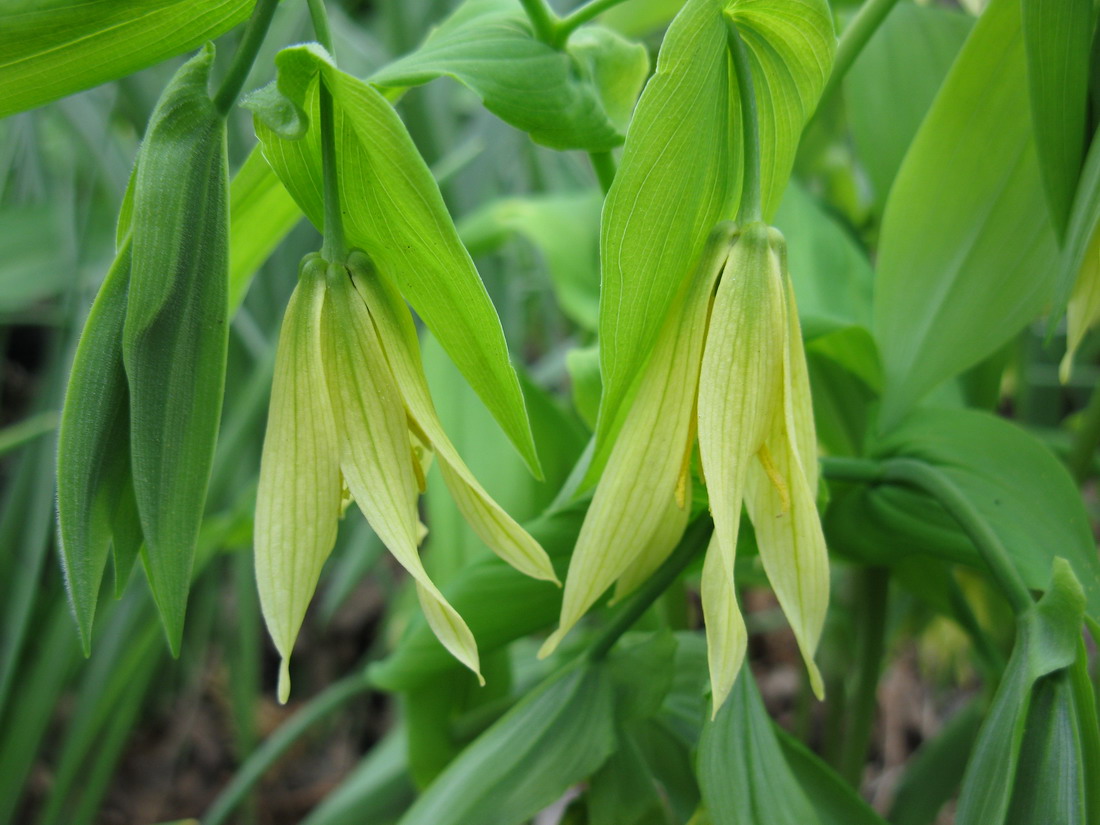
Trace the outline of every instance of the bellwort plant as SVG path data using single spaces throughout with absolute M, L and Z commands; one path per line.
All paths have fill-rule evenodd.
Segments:
M 77 825 L 147 818 L 388 825 L 925 825 L 948 816 L 958 825 L 1100 824 L 1100 731 L 1096 679 L 1100 592 L 1097 518 L 1081 493 L 1100 479 L 1100 158 L 1095 61 L 1100 9 L 1093 0 L 862 0 L 641 0 L 0 0 L 0 824 Z M 271 793 L 262 778 L 310 776 L 331 795 Z M 879 705 L 885 678 L 920 697 L 918 715 Z M 194 760 L 194 708 L 203 717 L 203 760 Z M 43 575 L 56 548 L 62 575 Z

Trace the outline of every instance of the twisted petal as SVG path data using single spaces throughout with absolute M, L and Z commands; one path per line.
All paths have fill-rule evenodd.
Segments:
M 341 486 L 336 428 L 321 360 L 320 329 L 325 290 L 323 271 L 305 275 L 293 293 L 285 314 L 277 350 L 270 408 L 261 462 L 255 520 L 255 563 L 258 588 L 264 617 L 275 645 L 282 659 L 278 697 L 285 702 L 289 693 L 288 661 L 323 564 L 334 545 L 341 504 Z
M 411 316 L 399 293 L 370 267 L 364 256 L 357 261 L 358 253 L 352 253 L 351 263 L 355 286 L 366 303 L 375 322 L 391 370 L 403 397 L 409 416 L 425 442 L 434 450 L 443 477 L 461 513 L 481 540 L 506 562 L 527 575 L 557 583 L 557 578 L 549 558 L 541 546 L 492 499 L 472 474 L 448 438 L 436 413 L 423 370 L 418 340 Z
M 403 401 L 366 306 L 354 288 L 344 265 L 330 265 L 328 276 L 329 292 L 321 322 L 325 369 L 339 436 L 340 466 L 350 492 L 377 535 L 417 583 L 417 590 L 427 621 L 445 648 L 480 677 L 477 645 L 467 625 L 430 580 L 417 551 L 419 522 L 416 504 L 418 492 Z
M 538 655 L 547 656 L 612 583 L 628 572 L 644 555 L 643 569 L 657 557 L 658 566 L 682 534 L 684 526 L 669 520 L 669 506 L 678 507 L 677 488 L 688 467 L 693 431 L 694 406 L 711 293 L 728 251 L 725 233 L 716 233 L 691 281 L 671 309 L 608 460 L 581 529 L 568 569 L 559 629 L 549 637 Z M 636 576 L 627 576 L 627 589 L 640 581 Z M 685 509 L 689 502 L 681 494 Z
M 642 547 L 630 565 L 617 581 L 612 604 L 617 603 L 644 582 L 655 572 L 674 550 L 686 529 L 691 510 L 691 483 L 690 467 L 683 477 L 684 496 L 681 502 L 678 495 L 666 502 L 664 513 L 656 530 L 650 538 Z
M 701 584 L 701 595 L 707 642 L 708 661 L 712 690 L 712 719 L 729 694 L 744 660 L 747 646 L 747 630 L 737 603 L 733 571 L 733 560 L 721 551 L 716 532 L 712 537 L 705 556 Z

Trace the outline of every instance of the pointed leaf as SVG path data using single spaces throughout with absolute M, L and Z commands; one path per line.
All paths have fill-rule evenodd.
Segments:
M 270 95 L 254 100 L 257 130 L 267 159 L 307 216 L 320 227 L 323 210 L 319 131 L 316 127 L 317 79 L 322 72 L 334 99 L 341 203 L 345 206 L 345 229 L 349 243 L 365 250 L 385 277 L 391 280 L 416 309 L 532 468 L 537 470 L 538 462 L 516 374 L 511 367 L 500 322 L 467 251 L 462 246 L 434 179 L 393 108 L 373 87 L 335 69 L 318 46 L 298 46 L 283 50 L 277 59 L 281 97 L 272 102 Z M 264 123 L 265 117 L 286 129 L 285 134 L 305 133 L 299 140 L 286 139 Z

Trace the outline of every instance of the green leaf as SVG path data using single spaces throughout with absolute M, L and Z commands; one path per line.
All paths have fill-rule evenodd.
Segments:
M 714 719 L 706 723 L 700 740 L 697 769 L 703 799 L 713 825 L 824 825 L 822 820 L 785 759 L 771 719 L 767 713 L 751 672 L 745 667 L 738 677 L 732 691 Z
M 434 30 L 417 50 L 383 67 L 368 79 L 375 86 L 392 89 L 420 85 L 442 76 L 449 76 L 476 92 L 487 109 L 506 122 L 530 134 L 534 141 L 558 150 L 607 151 L 623 142 L 622 131 L 650 68 L 646 47 L 630 42 L 611 30 L 596 26 L 586 26 L 574 34 L 562 52 L 535 38 L 523 7 L 515 0 L 468 0 Z
M 957 825 L 998 825 L 1009 822 L 1017 804 L 1015 794 L 1023 794 L 1021 801 L 1035 791 L 1045 795 L 1045 790 L 1030 786 L 1044 761 L 1040 752 L 1057 740 L 1059 722 L 1048 686 L 1041 686 L 1033 707 L 1033 685 L 1071 666 L 1077 657 L 1084 603 L 1083 595 L 1070 567 L 1063 560 L 1055 559 L 1050 587 L 1044 597 L 1030 610 L 1020 616 L 1017 622 L 1017 637 L 1009 663 L 979 737 L 965 774 L 956 817 Z M 1054 770 L 1072 774 L 1072 759 L 1064 760 L 1056 753 Z M 1053 787 L 1059 780 L 1047 775 L 1042 780 Z M 1033 747 L 1024 749 L 1025 735 Z M 1028 774 L 1017 772 L 1022 765 Z M 1058 822 L 1072 821 L 1054 818 Z
M 592 774 L 612 752 L 615 745 L 613 688 L 607 668 L 598 666 L 573 666 L 539 686 L 462 752 L 427 790 L 400 821 L 401 825 L 463 825 L 474 822 L 486 825 L 518 825 L 560 797 L 568 787 Z
M 784 757 L 799 785 L 813 804 L 822 825 L 886 825 L 885 820 L 874 811 L 845 780 L 800 741 L 777 725 L 772 724 Z
M 1049 320 L 1049 329 L 1053 330 L 1062 319 L 1075 284 L 1083 272 L 1091 243 L 1100 225 L 1100 140 L 1094 139 L 1090 146 L 1081 172 L 1063 241 L 1061 252 L 1056 269 L 1056 288 L 1052 310 Z M 1093 320 L 1086 317 L 1086 322 Z
M 1054 556 L 1067 558 L 1086 595 L 1089 616 L 1100 617 L 1100 565 L 1088 519 L 1075 484 L 1064 467 L 1040 442 L 1014 424 L 984 412 L 965 410 L 936 410 L 921 409 L 873 449 L 876 458 L 903 457 L 919 459 L 932 465 L 963 493 L 998 536 L 1028 587 L 1040 590 L 1046 583 Z M 862 489 L 855 500 L 846 504 L 854 521 L 846 530 L 830 518 L 831 525 L 843 531 L 845 545 L 853 542 L 889 565 L 891 557 L 912 552 L 930 552 L 955 562 L 983 566 L 970 542 L 943 509 L 924 494 L 894 486 L 881 485 Z
M 457 225 L 460 236 L 473 256 L 499 248 L 513 234 L 521 236 L 536 248 L 544 259 L 562 312 L 585 330 L 596 330 L 599 298 L 598 243 L 597 230 L 603 198 L 599 191 L 590 190 L 525 198 L 508 198 L 490 202 L 465 218 Z
M 112 536 L 112 524 L 116 506 L 128 486 L 132 490 L 129 442 L 129 397 L 120 346 L 126 313 L 131 256 L 127 242 L 107 275 L 92 308 L 78 346 L 70 376 L 59 430 L 57 479 L 59 533 L 67 590 L 85 654 L 90 652 L 92 624 Z
M 53 0 L 47 3 L 6 3 L 0 6 L 0 118 L 133 73 L 145 67 L 190 50 L 232 28 L 247 17 L 256 0 L 112 0 L 108 2 L 88 2 L 84 0 Z
M 872 186 L 876 211 L 880 213 L 908 148 L 973 24 L 973 18 L 965 13 L 911 2 L 899 2 L 870 39 L 845 77 L 844 85 L 847 117 L 858 154 Z
M 977 736 L 982 719 L 982 709 L 978 701 L 973 701 L 950 719 L 935 738 L 922 744 L 907 766 L 897 789 L 889 817 L 892 825 L 931 825 L 942 807 L 954 796 Z
M 666 825 L 671 821 L 655 777 L 637 744 L 629 734 L 620 732 L 616 750 L 588 782 L 587 811 L 589 825 Z
M 689 0 L 670 26 L 660 51 L 656 72 L 644 90 L 630 126 L 619 169 L 605 203 L 601 228 L 600 355 L 604 386 L 594 467 L 598 472 L 637 379 L 652 350 L 671 302 L 698 265 L 708 238 L 718 222 L 735 217 L 741 193 L 742 163 L 741 104 L 729 57 L 726 19 L 736 26 L 749 52 L 759 116 L 764 213 L 769 218 L 775 212 L 789 176 L 802 127 L 814 109 L 830 67 L 835 44 L 830 12 L 824 0 Z
M 515 640 L 552 625 L 561 608 L 562 591 L 550 583 L 524 576 L 495 556 L 466 567 L 441 588 L 449 601 L 465 619 L 483 656 Z M 371 682 L 381 688 L 393 691 L 409 690 L 454 669 L 455 661 L 437 640 L 425 621 L 418 615 L 413 619 L 392 655 L 370 667 Z M 523 526 L 545 548 L 559 574 L 563 574 L 584 515 L 584 506 L 575 507 L 540 518 Z
M 990 355 L 1039 314 L 1052 294 L 1056 248 L 1043 198 L 1031 123 L 1027 115 L 1026 69 L 1018 0 L 993 0 L 968 39 L 911 146 L 891 190 L 882 225 L 874 310 L 875 329 L 887 374 L 881 424 L 889 429 L 934 386 Z
M 792 181 L 785 192 L 774 219 L 774 225 L 782 231 L 787 243 L 788 268 L 798 301 L 799 314 L 804 318 L 818 318 L 851 324 L 870 325 L 873 272 L 867 257 L 848 230 L 832 217 L 796 182 Z
M 228 188 L 225 123 L 207 94 L 214 53 L 209 47 L 178 70 L 153 113 L 139 157 L 133 200 L 131 277 L 122 348 L 129 388 L 134 488 L 146 543 L 145 561 L 150 582 L 173 651 L 178 651 L 196 546 L 220 418 L 227 352 Z
M 518 379 L 508 360 L 507 347 L 498 317 L 469 255 L 461 243 L 435 182 L 394 109 L 373 87 L 333 68 L 327 55 L 314 44 L 282 50 L 276 60 L 279 69 L 278 94 L 270 87 L 249 104 L 257 111 L 256 126 L 268 162 L 314 225 L 322 226 L 323 207 L 319 131 L 316 127 L 318 77 L 323 74 L 334 100 L 338 179 L 348 242 L 367 251 L 382 275 L 395 284 L 428 326 L 533 470 L 538 472 L 538 461 Z
M 1024 40 L 1026 48 L 1031 110 L 1040 167 L 1050 212 L 1059 235 L 1066 230 L 1085 147 L 1090 55 L 1095 17 L 1091 0 L 1021 0 Z

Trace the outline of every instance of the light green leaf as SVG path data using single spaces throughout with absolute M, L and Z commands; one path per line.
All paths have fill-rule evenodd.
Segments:
M 613 31 L 590 25 L 575 33 L 562 52 L 535 38 L 522 7 L 516 0 L 467 0 L 431 34 L 416 51 L 382 68 L 368 79 L 378 87 L 396 89 L 423 84 L 448 75 L 476 92 L 487 109 L 505 121 L 531 135 L 532 139 L 551 148 L 606 151 L 623 142 L 622 131 L 650 67 L 645 46 L 627 41 Z
M 933 387 L 993 353 L 1042 311 L 1053 290 L 1055 243 L 1045 207 L 1026 96 L 1026 70 L 1018 0 L 993 0 L 972 32 L 915 139 L 896 178 L 883 218 L 873 318 L 887 376 L 881 424 L 888 429 Z
M 509 198 L 491 202 L 463 219 L 458 225 L 460 237 L 474 256 L 499 247 L 514 233 L 533 245 L 543 257 L 553 283 L 556 296 L 564 314 L 584 329 L 596 330 L 599 298 L 598 227 L 603 198 L 597 190 L 522 198 Z
M 821 819 L 785 759 L 772 722 L 765 708 L 751 672 L 743 668 L 727 701 L 723 704 L 715 718 L 704 725 L 699 747 L 697 773 L 704 802 L 714 825 L 823 825 Z
M 307 216 L 319 227 L 322 223 L 321 163 L 316 115 L 318 77 L 323 73 L 334 98 L 340 197 L 345 209 L 345 229 L 349 243 L 365 250 L 382 273 L 401 290 L 476 391 L 532 469 L 537 471 L 538 461 L 518 379 L 508 360 L 507 348 L 500 322 L 467 251 L 462 245 L 433 178 L 392 106 L 371 86 L 335 69 L 320 47 L 306 45 L 286 49 L 278 55 L 280 99 L 269 93 L 252 100 L 257 113 L 256 126 L 267 159 Z M 300 139 L 283 138 L 265 122 L 265 117 L 287 134 L 305 131 Z
M 172 649 L 178 652 L 195 548 L 201 522 L 221 411 L 227 350 L 228 186 L 225 123 L 207 94 L 214 53 L 209 47 L 178 70 L 152 115 L 139 158 L 133 199 L 131 276 L 122 350 L 130 392 L 131 441 L 134 485 L 146 546 L 145 560 L 151 585 Z
M 613 686 L 606 666 L 572 667 L 538 687 L 462 752 L 426 791 L 400 821 L 400 825 L 519 825 L 560 797 L 568 787 L 592 774 L 604 761 L 615 747 Z
M 844 85 L 847 117 L 858 154 L 872 185 L 876 212 L 881 212 L 906 152 L 974 22 L 970 15 L 940 7 L 899 1 L 870 39 L 845 77 Z
M 1085 147 L 1090 57 L 1095 16 L 1091 0 L 1021 0 L 1031 108 L 1040 167 L 1051 216 L 1059 234 L 1064 234 L 1069 218 L 1071 204 L 1077 184 Z
M 110 0 L 106 3 L 83 0 L 52 0 L 46 3 L 9 2 L 0 5 L 0 118 L 133 73 L 145 67 L 190 50 L 232 28 L 247 17 L 256 0 Z
M 604 392 L 597 435 L 597 471 L 606 454 L 603 447 L 621 424 L 621 415 L 674 297 L 696 268 L 708 237 L 718 222 L 735 217 L 741 193 L 742 141 L 741 105 L 727 47 L 727 17 L 736 26 L 748 50 L 758 108 L 765 218 L 774 214 L 788 178 L 803 125 L 813 111 L 830 68 L 835 42 L 830 12 L 824 0 L 689 0 L 670 26 L 663 43 L 656 71 L 643 92 L 630 127 L 619 170 L 604 207 L 601 234 L 600 350 Z

